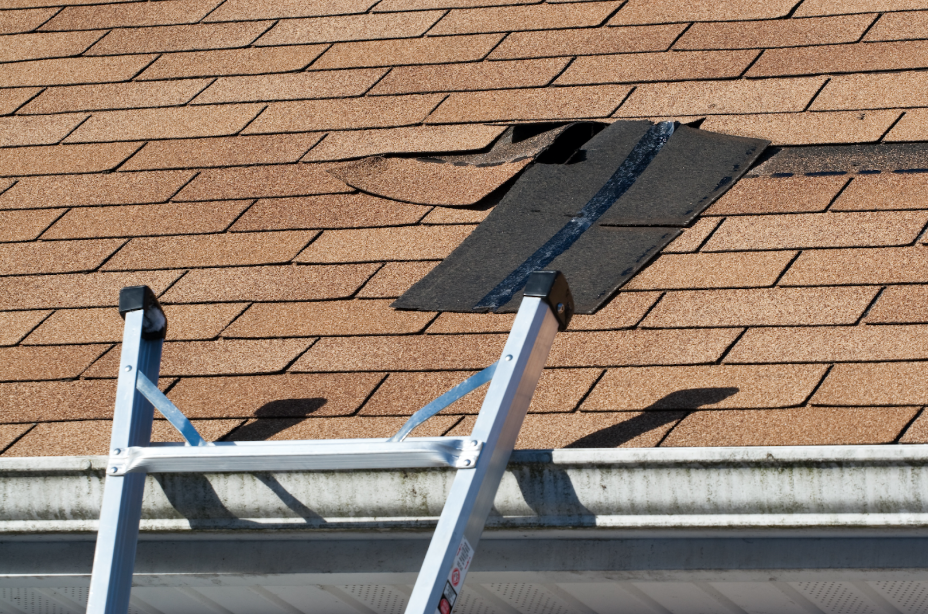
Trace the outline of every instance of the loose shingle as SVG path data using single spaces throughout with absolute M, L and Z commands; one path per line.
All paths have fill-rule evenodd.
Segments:
M 828 288 L 764 288 L 668 292 L 641 324 L 642 327 L 673 328 L 731 326 L 779 326 L 841 324 L 855 324 L 877 293 L 877 287 L 832 287 Z
M 260 74 L 274 72 L 287 72 L 304 69 L 327 48 L 327 45 L 304 45 L 273 48 L 251 48 L 228 50 L 217 50 L 163 54 L 137 78 L 141 80 L 171 79 L 189 77 Z
M 435 313 L 391 310 L 389 300 L 354 300 L 346 301 L 263 303 L 253 305 L 222 333 L 225 338 L 238 338 L 302 337 L 315 336 L 408 334 L 421 332 L 434 317 Z
M 360 415 L 371 416 L 408 416 L 474 374 L 469 372 L 409 372 L 392 373 L 360 411 Z M 542 372 L 529 408 L 530 413 L 571 412 L 602 372 L 598 369 L 549 369 Z M 486 390 L 485 385 L 448 406 L 443 414 L 475 414 L 479 412 Z
M 124 239 L 103 239 L 99 240 L 64 241 L 0 244 L 0 275 L 24 275 L 40 273 L 63 273 L 95 270 L 113 253 L 123 245 Z
M 375 69 L 353 69 L 338 71 L 312 72 L 219 78 L 204 92 L 195 99 L 194 104 L 205 104 L 235 102 L 313 99 L 350 97 L 362 95 L 387 72 L 384 68 Z
M 870 310 L 863 321 L 874 324 L 921 323 L 928 323 L 928 286 L 922 285 L 902 285 L 900 286 L 890 286 L 886 288 L 875 305 Z
M 120 168 L 121 171 L 153 169 L 194 168 L 241 165 L 294 163 L 324 136 L 318 133 L 285 134 L 244 136 L 156 141 L 149 142 Z
M 274 27 L 257 41 L 256 45 L 290 45 L 304 43 L 317 43 L 364 40 L 410 38 L 422 36 L 444 13 L 440 11 L 418 11 L 390 15 L 378 14 L 350 15 L 301 19 L 290 19 L 278 22 Z
M 710 239 L 703 249 L 707 251 L 841 247 L 906 245 L 915 240 L 928 222 L 928 212 L 855 212 L 851 213 L 811 213 L 807 214 L 734 217 L 726 220 Z
M 685 414 L 681 412 L 622 412 L 612 413 L 547 414 L 526 416 L 516 443 L 516 449 L 590 448 L 636 448 L 656 446 Z M 447 434 L 453 436 L 465 436 L 471 433 L 477 417 L 466 417 Z
M 232 225 L 231 231 L 344 228 L 388 226 L 415 224 L 429 211 L 428 207 L 396 202 L 361 193 L 338 195 L 327 195 L 291 198 L 261 199 Z
M 877 175 L 857 175 L 833 205 L 832 210 L 872 210 L 917 209 L 926 208 L 924 197 L 925 192 L 928 187 L 928 176 L 919 174 L 894 174 L 886 173 Z
M 722 446 L 783 446 L 884 444 L 893 442 L 917 412 L 917 408 L 878 408 L 866 407 L 846 408 L 804 407 L 784 410 L 718 411 L 700 411 L 687 416 L 662 443 L 661 447 Z
M 221 0 L 167 0 L 159 3 L 144 3 L 104 4 L 92 6 L 68 6 L 49 22 L 43 26 L 42 30 L 73 30 L 163 25 L 187 23 L 194 23 L 200 20 L 219 4 Z
M 330 175 L 318 165 L 298 164 L 294 165 L 274 165 L 204 170 L 195 179 L 176 195 L 175 200 L 184 201 L 200 201 L 266 197 L 296 196 L 350 192 L 350 188 Z
M 68 143 L 104 141 L 122 141 L 193 137 L 220 136 L 236 134 L 261 112 L 263 106 L 255 104 L 234 105 L 187 106 L 178 108 L 123 110 L 96 113 L 67 138 Z
M 137 237 L 130 240 L 124 248 L 106 263 L 105 270 L 127 270 L 268 264 L 289 262 L 316 234 L 315 232 L 284 232 L 243 233 L 163 237 Z
M 41 311 L 30 311 L 0 312 L 0 346 L 10 346 L 15 345 L 46 318 L 52 312 L 43 310 Z M 2 414 L 0 414 L 0 421 L 4 420 Z
M 45 209 L 41 210 L 0 211 L 0 242 L 29 241 L 36 238 L 57 218 L 63 214 L 66 209 Z
M 377 269 L 377 265 L 367 264 L 352 265 L 239 267 L 224 269 L 191 270 L 160 299 L 166 303 L 189 303 L 225 301 L 260 301 L 315 300 L 346 298 L 352 295 Z M 2 285 L 0 285 L 0 297 L 2 297 Z
M 548 56 L 561 56 L 661 51 L 666 51 L 683 30 L 685 25 L 663 24 L 652 26 L 637 26 L 618 28 L 596 29 L 588 28 L 517 32 L 510 33 L 492 52 L 488 57 L 493 60 L 506 59 L 533 58 Z
M 103 83 L 129 80 L 137 74 L 156 57 L 152 55 L 129 55 L 109 57 L 85 57 L 37 60 L 11 63 L 0 65 L 0 83 L 7 87 L 65 85 L 88 83 Z
M 20 346 L 0 348 L 0 381 L 31 381 L 76 378 L 111 346 L 105 345 L 82 345 L 35 347 Z
M 877 17 L 873 14 L 843 16 L 739 22 L 694 23 L 673 47 L 676 49 L 730 49 L 771 48 L 856 42 L 868 27 Z
M 23 341 L 27 345 L 48 345 L 85 343 L 117 342 L 123 339 L 124 323 L 116 308 L 108 308 L 58 310 Z M 164 309 L 168 322 L 168 340 L 206 340 L 215 338 L 233 319 L 245 309 L 245 304 L 228 303 L 217 305 L 167 305 Z
M 763 328 L 753 328 L 748 330 L 724 360 L 730 363 L 840 362 L 908 360 L 928 360 L 928 326 L 920 325 L 898 326 L 894 325 L 872 326 L 858 326 Z
M 504 36 L 500 34 L 471 35 L 357 42 L 336 43 L 314 63 L 313 69 L 322 69 L 419 64 L 438 64 L 482 60 Z
M 171 203 L 160 205 L 136 205 L 113 207 L 87 207 L 72 209 L 43 234 L 43 239 L 63 239 L 192 234 L 223 232 L 252 202 L 246 201 L 224 201 L 197 203 Z
M 223 3 L 221 7 L 208 16 L 207 21 L 230 21 L 267 19 L 312 16 L 337 15 L 366 12 L 377 0 L 232 0 Z
M 285 374 L 266 376 L 183 378 L 171 390 L 168 396 L 188 417 L 197 418 L 256 417 L 264 418 L 321 417 L 353 415 L 384 377 L 378 374 Z
M 66 206 L 77 207 L 101 205 L 158 203 L 166 201 L 194 176 L 190 171 L 168 171 L 163 172 L 121 173 L 76 175 L 63 175 L 55 177 L 39 177 L 20 179 L 14 187 L 0 195 L 0 209 L 19 209 Z
M 249 134 L 368 128 L 381 128 L 419 124 L 442 100 L 442 95 L 410 95 L 390 97 L 371 97 L 272 103 L 244 132 Z
M 812 399 L 812 403 L 817 405 L 838 406 L 862 406 L 923 405 L 928 403 L 928 363 L 922 362 L 908 363 L 888 362 L 871 364 L 839 364 L 834 367 Z
M 757 58 L 758 52 L 753 50 L 731 51 L 679 51 L 673 52 L 583 56 L 576 59 L 565 72 L 557 78 L 556 85 L 576 85 L 602 83 L 629 83 L 655 81 L 675 81 L 709 79 L 721 79 L 738 77 Z
M 560 73 L 569 62 L 569 58 L 551 58 L 519 61 L 492 61 L 452 64 L 398 67 L 393 70 L 371 90 L 372 95 L 502 89 L 546 86 Z
M 168 342 L 164 344 L 161 366 L 161 376 L 184 376 L 239 375 L 280 372 L 316 340 L 312 339 L 224 340 L 215 341 L 186 341 Z M 120 346 L 116 346 L 84 374 L 90 378 L 113 378 L 118 374 Z M 73 346 L 78 347 L 101 347 L 97 346 Z M 29 348 L 37 350 L 46 348 Z
M 148 271 L 146 272 L 69 274 L 29 276 L 0 278 L 0 309 L 66 308 L 100 306 L 116 306 L 119 292 L 122 287 L 136 285 L 149 285 L 157 296 L 182 275 L 180 271 Z
M 760 287 L 772 285 L 795 256 L 795 252 L 749 252 L 747 253 L 715 254 L 699 253 L 682 255 L 670 254 L 663 255 L 631 280 L 624 288 L 637 290 Z
M 152 53 L 231 48 L 247 46 L 268 29 L 272 22 L 252 22 L 244 23 L 200 24 L 137 28 L 114 29 L 99 43 L 92 48 L 87 55 L 115 55 L 127 53 Z
M 365 262 L 391 260 L 432 260 L 446 257 L 470 232 L 474 227 L 463 225 L 459 226 L 420 226 L 351 230 L 327 230 L 294 260 L 298 262 L 318 263 Z
M 772 145 L 796 145 L 877 142 L 900 116 L 901 111 L 895 110 L 877 111 L 831 112 L 709 116 L 700 127 L 705 130 L 733 135 L 769 139 Z
M 47 89 L 21 109 L 19 114 L 36 114 L 131 108 L 178 106 L 186 103 L 210 83 L 205 79 L 188 79 L 154 83 L 140 83 L 136 82 L 107 84 L 54 87 Z
M 826 177 L 800 177 L 781 178 L 745 178 L 737 183 L 706 211 L 706 215 L 735 215 L 824 211 L 835 197 L 848 182 L 847 178 L 842 176 Z
M 431 126 L 418 126 L 384 129 L 366 130 L 360 133 L 355 131 L 329 133 L 319 146 L 313 147 L 302 159 L 304 162 L 349 159 L 381 154 L 443 152 L 478 150 L 488 146 L 506 130 L 504 126 L 472 124 L 471 125 Z
M 697 21 L 733 21 L 776 18 L 785 16 L 795 5 L 794 0 L 773 0 L 761 3 L 744 0 L 721 3 L 710 0 L 699 0 L 683 3 L 672 0 L 631 0 L 610 20 L 609 25 L 638 24 Z
M 387 262 L 383 266 L 358 293 L 359 298 L 397 298 L 432 270 L 439 263 L 435 261 L 427 261 L 423 262 Z
M 726 81 L 705 81 L 640 85 L 615 113 L 615 117 L 645 117 L 708 114 L 735 114 L 803 111 L 824 83 L 825 79 L 820 77 L 779 79 Z
M 90 31 L 86 32 L 38 33 L 13 35 L 4 37 L 4 44 L 0 49 L 0 62 L 5 62 L 74 56 L 80 55 L 104 35 L 105 31 Z
M 570 28 L 598 26 L 622 4 L 614 1 L 600 2 L 591 1 L 582 3 L 562 4 L 542 4 L 538 5 L 464 9 L 453 9 L 433 28 L 429 31 L 429 35 L 441 35 L 495 32 L 505 32 L 517 30 L 543 30 L 553 28 Z
M 928 283 L 928 250 L 918 247 L 897 248 L 841 249 L 804 251 L 783 277 L 780 284 L 789 286 L 826 285 L 848 285 L 894 283 Z
M 606 117 L 614 111 L 632 88 L 624 85 L 599 85 L 555 88 L 452 93 L 428 118 L 427 123 L 449 123 L 487 121 L 599 118 Z
M 626 368 L 609 369 L 580 407 L 582 411 L 674 410 L 790 407 L 804 404 L 826 373 L 828 367 L 817 365 L 736 366 L 726 365 L 707 366 Z
M 713 329 L 653 330 L 638 330 L 595 332 L 574 332 L 562 333 L 556 338 L 547 362 L 547 366 L 568 367 L 597 366 L 633 366 L 714 363 L 738 336 L 742 329 L 717 328 Z

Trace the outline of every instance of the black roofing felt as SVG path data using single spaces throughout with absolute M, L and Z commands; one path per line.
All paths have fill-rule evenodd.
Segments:
M 559 269 L 566 275 L 575 299 L 577 313 L 592 313 L 651 258 L 746 171 L 768 143 L 761 140 L 725 136 L 667 123 L 654 125 L 646 121 L 620 121 L 597 133 L 563 164 L 537 163 L 524 172 L 481 225 L 447 258 L 394 303 L 394 308 L 451 311 L 513 311 L 518 307 L 519 291 L 532 269 Z

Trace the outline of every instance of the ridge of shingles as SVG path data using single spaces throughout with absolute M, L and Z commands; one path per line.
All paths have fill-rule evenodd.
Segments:
M 166 0 L 159 3 L 10 0 L 0 3 L 0 365 L 0 448 L 13 455 L 105 451 L 122 325 L 112 306 L 119 287 L 146 283 L 160 296 L 170 321 L 161 385 L 209 438 L 347 437 L 392 432 L 417 406 L 496 358 L 512 316 L 393 311 L 388 305 L 453 249 L 488 210 L 430 208 L 359 194 L 325 172 L 330 162 L 380 154 L 423 155 L 487 148 L 510 122 L 630 118 L 702 120 L 706 130 L 770 139 L 777 145 L 919 141 L 927 135 L 925 0 L 786 0 L 771 2 L 590 1 L 540 4 L 521 0 Z M 877 175 L 762 177 L 741 180 L 595 316 L 579 316 L 556 341 L 520 439 L 519 447 L 880 443 L 928 441 L 928 421 L 915 417 L 928 397 L 924 385 L 928 259 L 925 255 L 924 175 L 884 173 Z M 446 410 L 428 434 L 467 433 L 480 393 Z M 228 396 L 219 413 L 202 399 Z M 176 438 L 159 420 L 155 437 Z

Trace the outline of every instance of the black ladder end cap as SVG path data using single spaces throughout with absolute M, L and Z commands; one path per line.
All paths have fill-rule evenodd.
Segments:
M 132 311 L 144 310 L 144 320 L 142 334 L 142 338 L 147 340 L 164 339 L 166 335 L 167 323 L 167 318 L 153 291 L 146 285 L 124 287 L 120 290 L 118 307 L 120 315 L 124 320 L 126 314 Z
M 566 277 L 559 271 L 534 271 L 529 277 L 524 290 L 524 296 L 542 298 L 551 308 L 558 321 L 560 331 L 566 330 L 575 310 L 574 301 Z

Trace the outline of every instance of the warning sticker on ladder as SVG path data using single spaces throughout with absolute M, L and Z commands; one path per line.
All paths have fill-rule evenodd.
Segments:
M 453 561 L 452 567 L 437 608 L 436 614 L 450 614 L 463 584 L 464 578 L 471 563 L 473 555 L 473 549 L 466 539 L 463 537 Z

